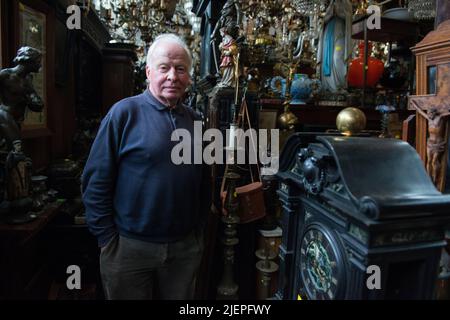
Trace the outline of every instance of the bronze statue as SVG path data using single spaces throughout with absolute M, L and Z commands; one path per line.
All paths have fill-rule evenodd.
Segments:
M 24 119 L 25 111 L 27 107 L 32 111 L 37 112 L 41 112 L 44 106 L 42 100 L 38 95 L 33 87 L 31 73 L 37 73 L 41 67 L 41 54 L 39 50 L 29 47 L 23 47 L 18 50 L 17 55 L 14 60 L 16 66 L 12 68 L 7 68 L 0 71 L 0 132 L 6 140 L 10 150 L 20 151 L 21 147 L 20 138 L 20 126 Z
M 41 112 L 44 106 L 43 102 L 33 87 L 31 73 L 37 73 L 41 67 L 41 51 L 30 47 L 23 47 L 18 50 L 17 55 L 13 61 L 17 65 L 12 68 L 7 68 L 0 71 L 0 133 L 1 137 L 6 143 L 6 151 L 8 154 L 5 160 L 5 178 L 6 200 L 10 203 L 12 216 L 8 221 L 16 223 L 25 222 L 31 219 L 28 214 L 31 201 L 29 197 L 29 187 L 31 172 L 31 160 L 25 157 L 22 151 L 22 144 L 20 132 L 21 125 L 24 119 L 25 112 L 27 108 L 35 112 Z

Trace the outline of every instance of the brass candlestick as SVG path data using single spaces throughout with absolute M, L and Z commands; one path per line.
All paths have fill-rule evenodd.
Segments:
M 294 74 L 297 67 L 297 62 L 296 64 L 291 65 L 288 77 L 287 76 L 286 87 L 285 100 L 283 104 L 284 108 L 284 112 L 278 117 L 278 124 L 281 129 L 294 130 L 299 121 L 297 117 L 289 109 L 291 101 L 290 89 L 292 81 L 293 74 Z
M 261 260 L 256 263 L 256 268 L 259 273 L 258 281 L 256 290 L 257 294 L 257 299 L 262 300 L 268 299 L 272 296 L 271 287 L 273 274 L 278 271 L 279 267 L 278 264 L 273 261 L 277 256 L 275 252 L 271 249 L 267 239 L 264 239 L 264 247 L 256 251 L 256 256 Z
M 234 247 L 240 242 L 237 236 L 237 225 L 239 222 L 239 218 L 238 214 L 239 204 L 236 192 L 236 185 L 241 176 L 233 172 L 228 172 L 225 177 L 228 182 L 226 198 L 224 206 L 227 212 L 227 215 L 222 216 L 222 221 L 225 226 L 222 242 L 224 246 L 224 265 L 222 278 L 217 289 L 217 299 L 222 300 L 238 299 L 238 289 L 239 287 L 234 280 L 234 271 L 233 273 L 235 251 Z

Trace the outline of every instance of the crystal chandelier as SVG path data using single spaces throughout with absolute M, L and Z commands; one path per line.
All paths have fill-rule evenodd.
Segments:
M 193 36 L 200 32 L 201 22 L 201 18 L 192 13 L 193 4 L 193 0 L 93 0 L 96 9 L 99 13 L 102 19 L 112 32 L 113 42 L 135 43 L 138 47 L 147 46 L 159 34 L 169 32 L 176 33 L 184 38 Z
M 408 5 L 408 10 L 413 13 L 414 18 L 420 20 L 432 19 L 435 17 L 436 13 L 436 1 L 434 0 L 409 0 Z
M 328 1 L 322 0 L 293 0 L 293 5 L 296 10 L 301 14 L 303 15 L 310 16 L 315 14 L 325 9 L 326 3 Z
M 193 5 L 193 0 L 93 0 L 93 4 L 99 15 L 110 30 L 113 38 L 112 42 L 121 43 L 131 43 L 135 45 L 135 50 L 137 54 L 139 62 L 138 68 L 145 66 L 147 49 L 157 35 L 164 33 L 174 33 L 178 35 L 183 39 L 190 49 L 193 57 L 193 64 L 194 70 L 198 69 L 200 53 L 200 42 L 201 38 L 199 34 L 201 26 L 201 18 L 196 16 L 192 11 Z
M 201 17 L 197 17 L 192 11 L 193 5 L 193 0 L 181 0 L 182 5 L 184 9 L 184 12 L 188 19 L 192 27 L 193 33 L 198 33 L 200 32 L 201 24 Z
M 276 42 L 280 48 L 286 47 L 291 39 L 291 30 L 298 29 L 302 22 L 297 12 L 292 6 L 291 0 L 274 1 L 270 0 L 249 0 L 242 1 L 243 23 L 243 31 L 246 36 L 249 43 L 268 45 Z
M 100 0 L 99 7 L 100 14 L 104 21 L 113 32 L 113 36 L 116 41 L 127 42 L 133 42 L 138 38 L 146 43 L 150 43 L 155 34 L 163 32 L 167 23 L 171 18 L 174 13 L 178 0 Z

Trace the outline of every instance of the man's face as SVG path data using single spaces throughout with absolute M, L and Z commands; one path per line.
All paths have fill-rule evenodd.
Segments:
M 165 105 L 174 106 L 183 95 L 187 87 L 190 83 L 189 67 L 187 54 L 181 46 L 175 43 L 165 42 L 161 42 L 154 50 L 150 64 L 146 66 L 146 74 L 149 81 L 149 89 L 154 96 Z

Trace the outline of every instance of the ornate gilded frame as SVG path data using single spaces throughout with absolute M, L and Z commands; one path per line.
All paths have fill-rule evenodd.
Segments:
M 34 88 L 44 101 L 44 109 L 41 113 L 36 113 L 29 110 L 26 110 L 23 126 L 24 131 L 32 129 L 42 129 L 47 128 L 48 101 L 47 92 L 47 36 L 47 17 L 45 13 L 20 1 L 18 3 L 18 41 L 19 47 L 26 46 L 30 46 L 40 50 L 42 53 L 42 67 L 39 73 L 34 74 L 33 81 Z

